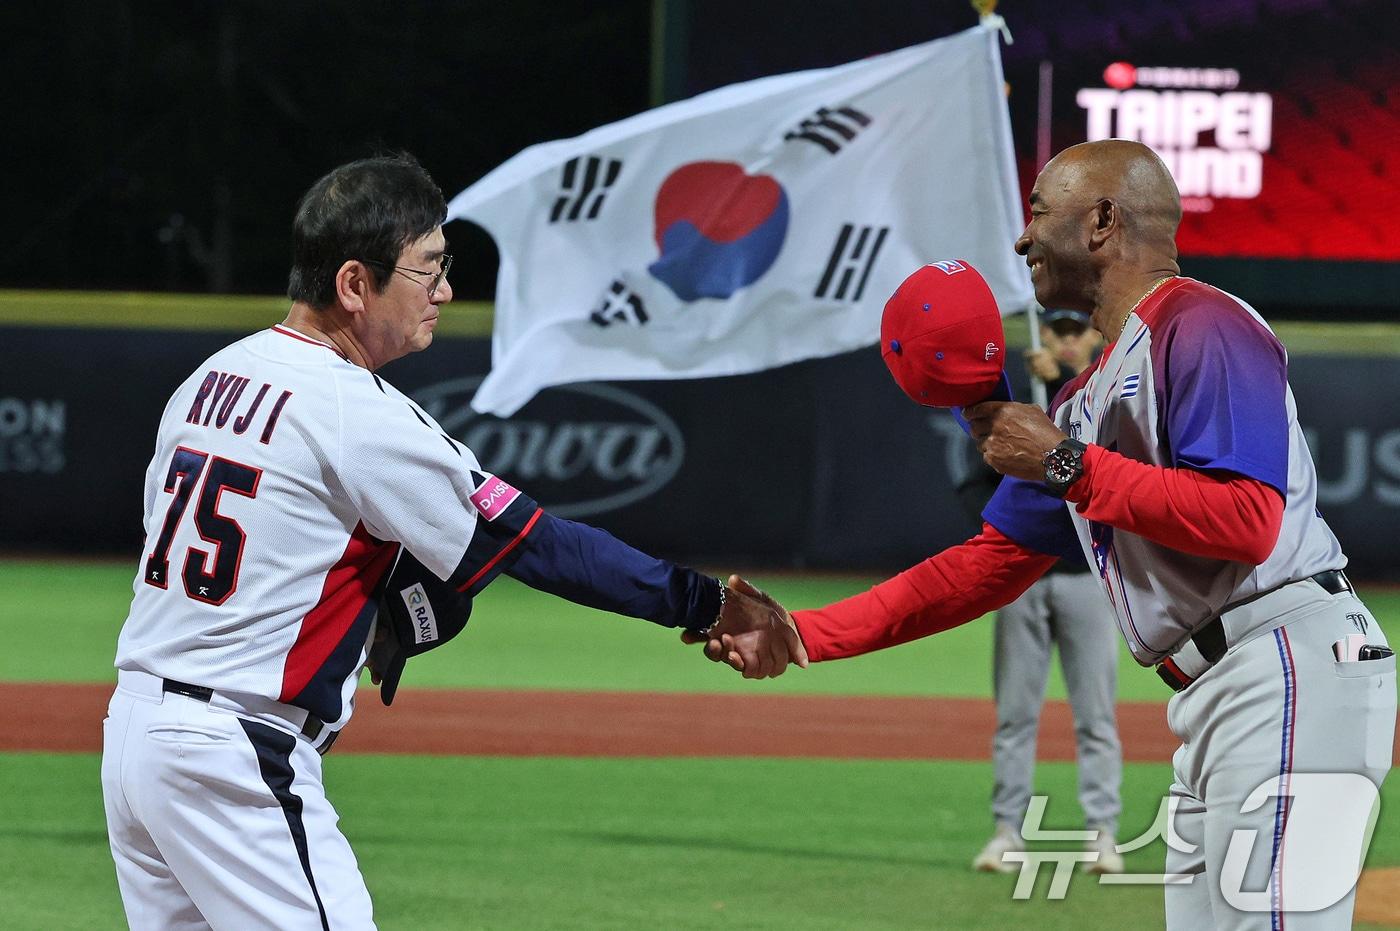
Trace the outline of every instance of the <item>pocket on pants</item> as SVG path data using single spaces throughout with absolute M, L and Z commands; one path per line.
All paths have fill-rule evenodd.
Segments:
M 1392 655 L 1378 659 L 1351 661 L 1334 661 L 1334 671 L 1337 676 L 1344 678 L 1357 678 L 1371 676 L 1379 676 L 1389 673 L 1393 677 L 1396 670 L 1396 657 Z
M 1350 687 L 1364 693 L 1355 697 L 1360 711 L 1365 716 L 1365 744 L 1364 765 L 1369 769 L 1379 770 L 1381 779 L 1393 763 L 1397 706 L 1396 680 L 1396 656 L 1391 656 L 1380 659 L 1342 662 L 1334 662 L 1334 673 Z
M 178 744 L 188 747 L 195 747 L 205 745 L 224 745 L 232 738 L 229 732 L 216 728 L 183 723 L 161 723 L 148 726 L 146 733 L 148 739 L 163 743 Z

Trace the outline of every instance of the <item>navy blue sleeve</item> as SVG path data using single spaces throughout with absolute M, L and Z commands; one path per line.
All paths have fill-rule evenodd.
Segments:
M 473 498 L 480 515 L 472 541 L 448 583 L 467 596 L 475 596 L 503 572 L 532 587 L 587 606 L 647 620 L 669 627 L 709 628 L 720 611 L 720 583 L 716 579 L 641 552 L 600 529 L 549 515 L 532 499 L 493 476 L 475 476 L 481 484 Z
M 1013 477 L 1006 477 L 1002 481 L 983 512 L 983 519 L 1009 538 L 1021 545 L 1038 552 L 1059 557 L 1076 566 L 1087 566 L 1065 502 L 1051 494 L 1043 483 L 1031 482 Z
M 522 552 L 521 548 L 534 533 L 543 515 L 543 511 L 534 500 L 498 479 L 473 473 L 480 486 L 472 498 L 479 514 L 472 538 L 459 564 L 447 581 L 453 588 L 469 597 L 476 595 L 512 565 Z M 489 497 L 492 488 L 501 490 L 493 499 Z
M 596 527 L 557 518 L 543 512 L 519 551 L 506 573 L 530 586 L 580 604 L 654 622 L 669 627 L 708 628 L 716 619 L 720 609 L 718 580 L 643 553 Z

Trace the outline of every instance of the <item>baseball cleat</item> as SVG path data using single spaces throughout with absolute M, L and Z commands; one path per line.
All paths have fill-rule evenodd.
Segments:
M 1012 862 L 1004 860 L 1004 854 L 1015 851 L 1023 851 L 1026 846 L 1016 827 L 1008 824 L 999 824 L 996 832 L 972 862 L 973 869 L 977 871 L 1007 873 L 1015 872 L 1020 869 L 1019 861 Z
M 1113 833 L 1099 828 L 1095 839 L 1086 843 L 1086 850 L 1098 854 L 1096 861 L 1082 863 L 1082 872 L 1095 875 L 1120 874 L 1126 870 L 1123 856 L 1116 850 L 1116 840 Z

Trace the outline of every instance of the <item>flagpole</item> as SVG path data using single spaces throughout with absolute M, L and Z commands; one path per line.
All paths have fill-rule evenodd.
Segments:
M 1051 138 L 1053 64 L 1043 60 L 1039 69 L 1037 144 L 1037 173 L 1041 170 L 1050 158 Z M 1027 307 L 1027 317 L 1029 332 L 1029 342 L 1032 352 L 1038 352 L 1042 347 L 1040 338 L 1038 306 L 1033 300 Z M 1049 402 L 1046 383 L 1032 372 L 1031 377 L 1032 398 L 1038 406 L 1048 410 Z
M 1038 352 L 1042 347 L 1039 329 L 1039 319 L 1037 305 L 1031 303 L 1027 308 L 1026 316 L 1028 322 L 1031 352 Z M 1048 396 L 1046 383 L 1031 371 L 1030 375 L 1032 400 L 1035 404 L 1043 409 L 1048 409 Z
M 1041 168 L 1048 159 L 1049 104 L 1050 76 L 1046 67 L 1047 63 L 1043 63 L 1040 72 L 1039 102 L 1040 118 L 1037 150 L 1038 160 L 1037 171 Z M 980 23 L 984 28 L 998 30 L 1006 44 L 1013 44 L 1013 39 L 1004 19 L 995 12 L 998 0 L 971 0 L 971 5 L 979 15 Z M 1037 353 L 1042 347 L 1040 339 L 1038 305 L 1033 300 L 1025 307 L 1028 329 L 1030 350 Z M 1045 382 L 1031 372 L 1031 393 L 1033 402 L 1043 409 L 1048 409 L 1047 387 Z
M 1000 32 L 1002 38 L 1008 45 L 1015 44 L 1004 18 L 994 12 L 999 0 L 971 0 L 971 5 L 979 15 L 980 25 L 988 29 L 994 29 Z
M 688 35 L 690 20 L 690 0 L 652 0 L 650 90 L 651 104 L 653 108 L 682 98 L 685 94 L 685 86 L 688 63 Z

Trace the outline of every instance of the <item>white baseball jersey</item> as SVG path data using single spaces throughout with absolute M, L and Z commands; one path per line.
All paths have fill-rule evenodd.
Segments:
M 1154 466 L 1222 471 L 1253 478 L 1278 490 L 1285 498 L 1284 516 L 1276 548 L 1262 565 L 1198 557 L 1082 517 L 1073 506 L 1051 496 L 1042 484 L 1012 479 L 1003 481 L 984 516 L 1010 538 L 1041 552 L 1085 558 L 1097 571 L 1134 658 L 1148 666 L 1174 652 L 1196 628 L 1228 607 L 1283 584 L 1346 565 L 1340 546 L 1316 508 L 1317 479 L 1287 382 L 1287 353 L 1258 314 L 1242 300 L 1191 278 L 1177 277 L 1160 286 L 1129 318 L 1120 337 L 1095 366 L 1067 385 L 1058 398 L 1052 418 L 1069 436 Z
M 476 458 L 403 394 L 327 345 L 280 325 L 228 346 L 208 359 L 175 391 L 163 415 L 144 494 L 145 547 L 129 615 L 120 634 L 115 665 L 208 688 L 260 696 L 302 707 L 338 729 L 347 719 L 375 608 L 373 595 L 402 543 L 438 576 L 448 579 L 472 541 L 478 514 L 469 501 Z

